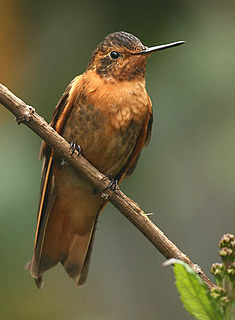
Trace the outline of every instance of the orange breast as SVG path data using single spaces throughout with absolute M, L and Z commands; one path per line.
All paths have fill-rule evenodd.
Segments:
M 148 110 L 148 99 L 145 87 L 145 83 L 128 82 L 110 83 L 105 81 L 95 74 L 88 76 L 85 73 L 84 78 L 83 90 L 77 91 L 77 95 L 70 113 L 67 118 L 62 135 L 69 141 L 73 141 L 81 146 L 83 155 L 98 169 L 105 174 L 112 174 L 114 177 L 126 163 L 135 146 Z M 73 91 L 78 86 L 75 81 Z M 79 89 L 82 87 L 79 82 Z

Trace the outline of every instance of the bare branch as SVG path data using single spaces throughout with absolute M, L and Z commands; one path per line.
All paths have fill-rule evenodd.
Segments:
M 211 289 L 214 285 L 198 267 L 182 252 L 177 248 L 175 244 L 171 242 L 157 226 L 149 219 L 145 213 L 134 201 L 128 198 L 118 187 L 114 193 L 111 189 L 106 190 L 104 196 L 103 191 L 109 183 L 109 180 L 93 166 L 81 155 L 77 156 L 77 151 L 71 156 L 70 144 L 62 137 L 40 116 L 36 113 L 34 108 L 25 104 L 22 100 L 17 97 L 4 86 L 0 84 L 0 103 L 4 105 L 8 110 L 16 116 L 17 123 L 23 123 L 34 131 L 39 136 L 44 140 L 63 158 L 83 175 L 96 188 L 101 192 L 102 196 L 109 200 L 129 221 L 139 229 L 142 233 L 167 259 L 171 258 L 175 258 L 183 261 L 196 271 L 209 288 Z

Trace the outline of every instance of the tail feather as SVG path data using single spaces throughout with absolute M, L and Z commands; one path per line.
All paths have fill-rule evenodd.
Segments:
M 86 282 L 88 274 L 90 261 L 92 252 L 95 235 L 96 227 L 99 214 L 95 217 L 94 223 L 90 232 L 85 235 L 79 236 L 80 235 L 75 235 L 71 244 L 69 254 L 64 261 L 61 262 L 69 276 L 72 278 L 76 286 L 81 286 Z M 98 211 L 99 213 L 103 209 L 104 205 Z
M 53 226 L 53 231 L 51 228 L 52 224 L 48 224 L 47 229 L 46 235 L 41 251 L 40 257 L 38 257 L 34 254 L 32 261 L 29 266 L 31 274 L 35 279 L 37 285 L 40 289 L 43 283 L 42 279 L 42 275 L 45 271 L 54 266 L 59 262 L 61 262 L 69 276 L 73 279 L 76 285 L 80 285 L 84 283 L 85 278 L 83 276 L 83 280 L 81 283 L 80 279 L 83 274 L 84 268 L 86 265 L 86 275 L 88 271 L 88 264 L 87 262 L 88 256 L 90 261 L 91 248 L 90 243 L 92 242 L 94 230 L 94 222 L 88 233 L 80 235 L 81 234 L 71 233 L 70 229 L 64 230 L 65 228 L 61 220 L 57 215 L 57 222 Z M 63 234 L 59 233 L 63 228 Z
M 36 279 L 40 278 L 45 271 L 54 266 L 58 263 L 62 254 L 61 250 L 62 246 L 62 231 L 64 219 L 63 210 L 59 210 L 60 202 L 58 198 L 54 197 L 53 203 L 50 207 L 50 215 L 48 212 L 48 221 L 44 223 L 43 228 L 41 228 L 36 245 L 30 268 L 31 275 Z
M 80 179 L 67 186 L 65 182 L 62 188 L 58 188 L 58 182 L 50 196 L 45 207 L 44 205 L 44 214 L 41 215 L 42 222 L 40 226 L 32 261 L 28 266 L 31 274 L 35 279 L 38 287 L 42 288 L 42 276 L 45 271 L 54 266 L 59 262 L 61 262 L 69 276 L 73 279 L 76 285 L 82 285 L 86 280 L 94 236 L 95 226 L 99 212 L 104 205 L 105 201 L 92 193 L 92 186 L 84 180 Z M 63 176 L 63 181 L 68 181 L 67 176 Z
M 81 276 L 86 257 L 87 254 L 90 241 L 93 230 L 91 230 L 91 232 L 85 235 L 79 235 L 75 234 L 69 249 L 69 252 L 65 260 L 61 261 L 65 269 L 68 274 L 74 281 L 76 285 L 78 285 L 80 277 Z
M 93 247 L 95 235 L 98 218 L 98 214 L 93 228 L 92 236 L 90 240 L 90 241 L 87 253 L 83 266 L 81 274 L 79 279 L 77 283 L 78 286 L 80 286 L 84 284 L 86 282 L 88 274 L 90 261 Z

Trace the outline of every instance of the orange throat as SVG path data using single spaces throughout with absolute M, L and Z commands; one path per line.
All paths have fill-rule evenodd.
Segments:
M 149 98 L 145 86 L 145 78 L 127 81 L 121 81 L 103 78 L 98 75 L 95 70 L 88 70 L 80 76 L 75 78 L 70 92 L 71 96 L 75 99 L 79 96 L 84 98 L 84 104 L 96 106 L 100 111 L 105 113 L 109 117 L 111 122 L 115 129 L 126 128 L 132 120 L 141 124 L 149 108 Z

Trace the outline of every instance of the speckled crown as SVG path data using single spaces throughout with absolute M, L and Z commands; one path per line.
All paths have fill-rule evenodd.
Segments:
M 105 51 L 112 46 L 118 45 L 117 46 L 128 48 L 126 49 L 133 51 L 143 50 L 145 47 L 139 39 L 132 34 L 122 31 L 118 32 L 116 32 L 109 34 L 105 37 L 104 41 L 99 44 L 97 48 L 98 50 Z

